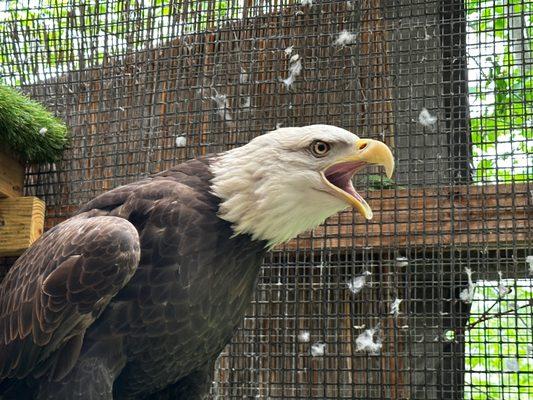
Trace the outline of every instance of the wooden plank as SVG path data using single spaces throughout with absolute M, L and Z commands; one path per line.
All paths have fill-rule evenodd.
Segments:
M 374 211 L 374 220 L 366 221 L 351 211 L 345 211 L 331 218 L 322 226 L 314 230 L 312 234 L 303 235 L 279 249 L 302 250 L 329 248 L 365 248 L 369 247 L 386 248 L 450 246 L 452 239 L 455 246 L 491 248 L 511 243 L 524 244 L 531 242 L 533 209 L 528 184 L 505 184 L 507 185 L 459 186 L 448 188 L 417 188 L 397 190 L 369 191 L 365 196 Z
M 374 220 L 368 221 L 350 211 L 345 211 L 327 220 L 325 224 L 314 230 L 312 234 L 304 234 L 282 246 L 278 246 L 275 250 L 297 250 L 343 249 L 352 248 L 360 250 L 367 247 L 400 249 L 404 248 L 449 247 L 452 239 L 455 247 L 462 248 L 492 249 L 513 243 L 524 248 L 531 244 L 533 224 L 533 202 L 528 184 L 505 184 L 499 185 L 416 188 L 397 190 L 369 191 L 364 195 L 374 211 Z M 75 212 L 80 206 L 49 206 L 46 228 L 51 228 Z
M 0 199 L 0 256 L 15 256 L 19 255 L 33 243 L 37 239 L 42 235 L 44 225 L 45 203 L 37 197 L 20 197 L 12 198 Z
M 22 164 L 9 155 L 6 151 L 0 150 L 0 198 L 13 197 L 21 196 L 24 183 L 24 168 Z

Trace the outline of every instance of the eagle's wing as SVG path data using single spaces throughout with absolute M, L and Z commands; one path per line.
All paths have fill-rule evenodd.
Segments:
M 15 263 L 0 286 L 0 380 L 12 377 L 22 378 L 31 372 L 35 376 L 50 370 L 53 378 L 60 379 L 73 367 L 79 355 L 85 330 L 98 316 L 117 292 L 125 285 L 135 272 L 140 258 L 139 237 L 136 229 L 131 223 L 121 218 L 106 216 L 94 216 L 90 213 L 84 213 L 61 223 L 46 233 L 25 253 Z

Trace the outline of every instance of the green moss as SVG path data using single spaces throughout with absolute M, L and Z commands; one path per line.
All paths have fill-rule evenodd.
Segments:
M 67 129 L 64 123 L 55 117 L 40 104 L 30 99 L 16 90 L 6 86 L 0 85 L 0 147 L 6 147 L 24 162 L 31 163 L 44 163 L 57 161 L 60 157 L 67 144 Z

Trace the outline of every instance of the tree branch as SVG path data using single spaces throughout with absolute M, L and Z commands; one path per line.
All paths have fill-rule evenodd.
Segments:
M 494 305 L 484 312 L 481 317 L 472 323 L 468 323 L 465 328 L 465 330 L 471 329 L 482 322 L 495 318 L 514 313 L 519 310 L 524 308 L 533 306 L 533 298 L 529 302 L 529 303 L 516 308 L 510 309 L 500 312 L 493 314 L 487 314 L 492 309 Z

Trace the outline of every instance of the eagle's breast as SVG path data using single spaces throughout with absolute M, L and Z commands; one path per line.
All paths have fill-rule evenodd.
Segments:
M 122 335 L 128 361 L 115 385 L 120 385 L 122 392 L 126 395 L 153 391 L 154 387 L 163 387 L 190 373 L 193 369 L 214 358 L 230 339 L 250 302 L 262 259 L 265 253 L 265 242 L 253 240 L 249 235 L 234 236 L 230 223 L 217 216 L 220 201 L 210 190 L 211 176 L 208 159 L 190 161 L 147 180 L 106 193 L 90 203 L 83 211 L 119 216 L 128 219 L 138 229 L 141 247 L 141 260 L 134 277 L 117 295 L 99 319 L 87 332 L 87 337 L 96 343 L 109 335 Z

